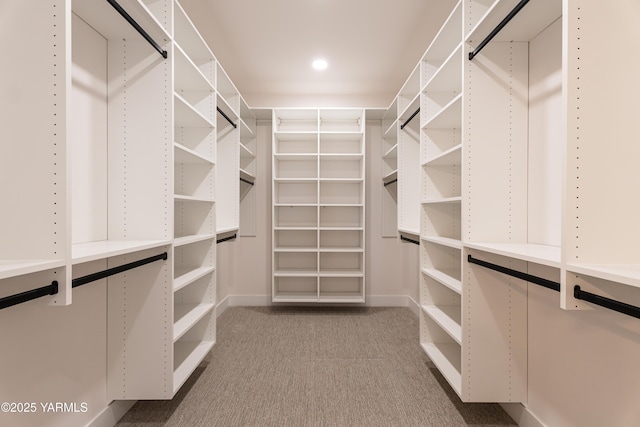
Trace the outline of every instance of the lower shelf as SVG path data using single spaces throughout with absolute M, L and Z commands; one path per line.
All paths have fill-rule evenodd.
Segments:
M 461 357 L 461 349 L 459 345 L 455 344 L 431 343 L 422 343 L 421 346 L 430 359 L 442 374 L 458 395 L 462 396 Z
M 204 304 L 176 304 L 174 310 L 174 341 L 177 341 L 181 337 L 199 321 L 214 309 L 214 304 L 206 303 Z
M 318 299 L 317 292 L 297 292 L 293 291 L 291 292 L 278 292 L 273 295 L 272 302 L 316 302 Z
M 366 298 L 360 293 L 355 292 L 351 293 L 343 292 L 345 293 L 331 293 L 321 294 L 318 299 L 319 302 L 326 303 L 364 303 Z
M 174 394 L 180 389 L 187 379 L 213 347 L 215 343 L 214 341 L 179 341 L 174 344 L 174 362 L 173 385 L 173 390 Z

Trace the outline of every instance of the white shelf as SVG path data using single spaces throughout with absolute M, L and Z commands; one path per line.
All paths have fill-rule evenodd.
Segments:
M 203 241 L 215 239 L 216 235 L 214 234 L 205 234 L 203 235 L 193 235 L 177 237 L 174 240 L 174 247 L 177 247 L 186 245 Z
M 173 291 L 175 292 L 185 287 L 199 279 L 215 271 L 215 267 L 203 266 L 193 268 L 180 268 L 175 267 L 174 272 L 175 272 L 175 276 L 173 284 Z
M 223 228 L 217 229 L 216 233 L 219 235 L 223 234 L 232 233 L 238 231 L 238 227 L 225 227 L 227 228 Z
M 567 270 L 575 273 L 582 274 L 609 281 L 616 282 L 633 287 L 640 288 L 640 264 L 585 264 L 567 263 Z
M 0 260 L 0 279 L 4 279 L 8 278 L 37 272 L 66 266 L 64 260 Z
M 189 57 L 198 62 L 213 63 L 215 58 L 210 50 L 190 19 L 184 11 L 181 5 L 176 0 L 175 4 L 174 27 L 174 40 L 182 47 Z M 209 70 L 213 74 L 215 70 Z
M 453 305 L 422 305 L 422 310 L 451 337 L 460 345 L 462 342 L 461 313 L 461 307 Z
M 274 203 L 273 206 L 276 207 L 317 207 L 318 205 L 314 203 Z
M 318 275 L 321 277 L 364 277 L 364 272 L 360 269 L 320 269 Z
M 190 202 L 209 203 L 215 203 L 214 199 L 191 196 L 175 194 L 173 199 L 177 202 Z
M 461 349 L 459 345 L 455 344 L 433 343 L 423 343 L 422 348 L 434 364 L 459 396 L 462 396 L 462 379 L 460 367 L 461 367 Z
M 174 344 L 174 362 L 173 385 L 173 393 L 176 393 L 213 347 L 215 343 L 214 341 L 179 341 Z
M 141 36 L 108 2 L 96 2 L 92 0 L 73 0 L 72 7 L 73 13 L 75 13 L 99 33 L 108 40 L 139 40 Z M 146 33 L 160 45 L 163 39 L 170 40 L 171 37 L 161 23 L 163 17 L 156 17 L 142 1 L 127 0 L 121 4 L 128 14 L 145 30 Z
M 444 151 L 436 156 L 426 160 L 423 164 L 423 166 L 444 166 L 457 165 L 461 164 L 462 144 L 459 144 L 449 149 Z
M 435 280 L 444 286 L 452 290 L 458 294 L 462 295 L 462 285 L 461 281 L 455 277 L 460 274 L 459 270 L 443 270 L 423 268 L 421 272 Z
M 240 178 L 250 182 L 252 183 L 255 182 L 256 177 L 248 172 L 242 169 L 239 170 L 240 176 Z
M 420 235 L 420 231 L 415 229 L 403 228 L 398 227 L 398 232 L 402 234 L 406 234 L 408 235 L 415 236 L 417 241 L 417 239 Z
M 210 120 L 205 117 L 184 99 L 181 95 L 174 93 L 174 104 L 175 112 L 174 110 L 175 127 L 210 128 L 212 129 L 216 127 Z
M 174 62 L 175 74 L 174 84 L 176 91 L 186 91 L 207 92 L 212 94 L 216 91 L 213 86 L 202 73 L 202 71 L 191 60 L 178 44 L 175 44 Z
M 562 15 L 562 1 L 556 0 L 545 0 L 543 1 L 530 1 L 524 7 L 491 41 L 529 41 Z M 475 45 L 479 44 L 511 11 L 517 4 L 521 0 L 497 0 L 493 4 L 466 37 L 466 41 Z
M 241 143 L 240 144 L 240 156 L 243 157 L 251 158 L 255 158 L 257 156 L 248 148 L 247 148 L 245 144 Z
M 192 327 L 205 316 L 211 312 L 215 305 L 213 304 L 175 304 L 174 311 L 174 317 L 175 319 L 173 327 L 173 336 L 174 342 L 180 339 Z
M 422 236 L 421 238 L 423 241 L 444 246 L 450 247 L 456 249 L 461 250 L 463 246 L 461 240 L 457 239 L 450 238 L 437 236 Z
M 461 40 L 462 36 L 462 3 L 460 0 L 457 5 L 452 11 L 440 29 L 427 49 L 422 60 L 433 64 L 441 64 L 444 60 Z
M 274 153 L 274 158 L 278 160 L 310 160 L 317 159 L 319 153 Z
M 73 264 L 77 264 L 117 256 L 124 255 L 148 249 L 158 248 L 172 244 L 170 240 L 139 240 L 125 241 L 106 240 L 100 241 L 75 244 L 72 247 L 72 258 Z
M 321 182 L 334 183 L 360 183 L 364 182 L 364 178 L 318 178 L 317 180 Z
M 318 302 L 318 297 L 316 292 L 311 293 L 301 292 L 277 292 L 273 297 L 273 302 Z
M 420 94 L 416 93 L 411 102 L 404 109 L 399 115 L 399 119 L 398 120 L 401 125 L 405 123 L 408 118 L 420 107 Z M 416 118 L 414 116 L 414 121 Z
M 462 89 L 462 43 L 460 43 L 457 48 L 453 51 L 427 83 L 423 90 L 425 94 L 436 92 L 440 93 L 443 92 L 460 93 Z
M 464 242 L 465 247 L 478 250 L 503 256 L 526 261 L 548 266 L 553 267 L 560 268 L 561 264 L 561 252 L 560 247 L 554 246 L 544 245 L 529 243 L 474 243 Z
M 363 227 L 355 226 L 346 226 L 342 227 L 334 226 L 321 226 L 317 228 L 321 231 L 350 231 L 348 230 L 355 231 L 363 231 L 364 229 Z
M 176 163 L 189 164 L 200 164 L 213 165 L 214 161 L 178 143 L 174 143 L 175 150 L 174 151 L 174 160 Z
M 454 203 L 461 203 L 463 197 L 459 196 L 454 196 L 456 197 L 445 197 L 438 199 L 424 200 L 420 203 L 427 205 L 447 204 Z
M 274 276 L 277 277 L 317 277 L 319 271 L 315 270 L 306 270 L 302 269 L 296 270 L 291 269 L 285 270 L 280 270 L 274 271 Z
M 362 253 L 364 252 L 364 248 L 360 247 L 353 247 L 355 248 L 347 247 L 320 247 L 317 252 L 326 253 Z
M 275 178 L 273 179 L 274 183 L 316 183 L 318 180 L 318 178 Z
M 317 226 L 275 226 L 273 229 L 276 231 L 282 231 L 280 230 L 289 231 L 301 231 L 299 230 L 306 231 L 313 231 L 317 230 Z
M 314 253 L 318 251 L 317 247 L 294 247 L 280 246 L 278 247 L 274 247 L 274 252 L 279 253 L 277 252 L 284 253 L 303 253 L 310 252 Z
M 462 94 L 459 94 L 446 105 L 429 121 L 422 127 L 425 129 L 447 129 L 460 128 L 462 119 Z
M 361 303 L 366 302 L 362 294 L 357 292 L 349 293 L 324 293 L 322 291 L 318 299 L 319 302 L 328 303 Z
M 398 146 L 398 144 L 396 143 L 388 150 L 382 155 L 383 159 L 393 158 L 397 158 Z
M 396 169 L 383 177 L 383 183 L 386 184 L 390 182 L 390 181 L 397 180 L 398 176 L 398 170 Z

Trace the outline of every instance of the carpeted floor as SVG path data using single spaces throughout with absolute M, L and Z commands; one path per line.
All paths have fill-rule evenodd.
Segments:
M 217 345 L 172 401 L 140 401 L 117 424 L 122 427 L 273 426 L 512 426 L 517 424 L 496 404 L 467 404 L 462 402 L 422 351 L 418 344 L 419 321 L 407 308 L 276 307 L 235 307 L 227 309 L 217 320 Z

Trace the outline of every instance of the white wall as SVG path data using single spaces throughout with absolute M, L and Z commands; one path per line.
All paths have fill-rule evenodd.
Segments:
M 559 308 L 559 297 L 558 293 L 529 284 L 528 297 L 528 400 L 525 408 L 547 426 L 563 426 L 598 427 L 603 426 L 634 427 L 640 425 L 640 406 L 638 402 L 640 386 L 640 370 L 637 365 L 640 358 L 640 320 L 597 307 L 593 310 L 581 311 L 566 311 Z M 529 272 L 546 278 L 549 273 L 538 267 L 539 271 Z M 639 300 L 634 301 L 627 295 L 619 299 L 638 305 Z M 614 296 L 616 292 L 613 287 L 609 290 Z
M 86 425 L 108 406 L 106 379 L 106 279 L 73 289 L 73 304 L 63 307 L 47 306 L 44 298 L 0 310 L 0 341 L 2 345 L 0 352 L 0 402 L 35 403 L 36 413 L 12 413 L 0 412 L 0 426 L 38 426 L 66 427 Z M 77 412 L 45 412 L 40 404 L 58 403 L 72 404 Z M 100 261 L 86 265 L 84 274 L 106 269 L 106 262 Z M 48 284 L 46 274 L 34 275 L 33 288 Z M 3 280 L 3 289 L 11 293 L 12 283 L 18 280 Z M 77 266 L 74 271 L 83 273 Z

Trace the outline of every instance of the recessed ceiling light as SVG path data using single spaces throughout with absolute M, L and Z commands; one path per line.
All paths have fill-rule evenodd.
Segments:
M 328 67 L 328 63 L 326 60 L 322 59 L 317 59 L 313 61 L 312 65 L 314 69 L 319 70 L 323 70 L 327 68 Z

